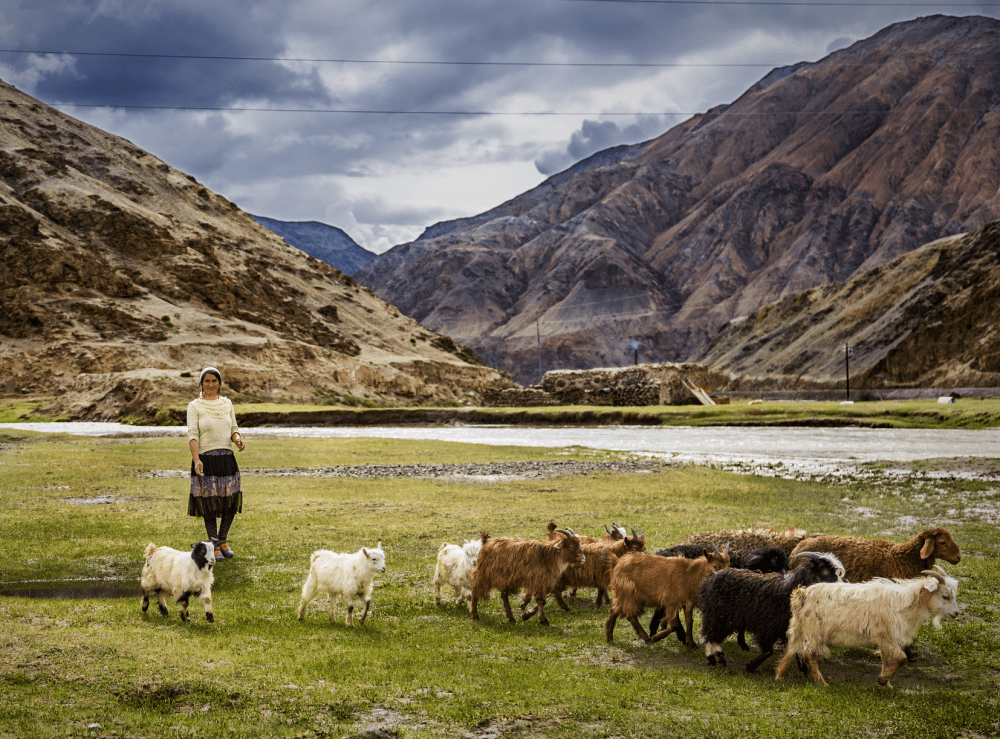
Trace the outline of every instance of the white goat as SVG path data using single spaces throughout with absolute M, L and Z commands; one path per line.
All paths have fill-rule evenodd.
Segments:
M 454 589 L 457 600 L 455 605 L 460 605 L 464 602 L 471 605 L 472 585 L 472 572 L 477 562 L 482 543 L 481 538 L 473 541 L 465 540 L 461 547 L 455 544 L 444 543 L 439 547 L 434 577 L 435 597 L 436 604 L 441 604 L 441 587 L 450 586 Z
M 369 610 L 375 572 L 386 572 L 385 556 L 380 541 L 375 549 L 362 548 L 354 554 L 338 553 L 327 550 L 315 550 L 311 556 L 309 574 L 303 586 L 302 595 L 298 609 L 298 619 L 303 620 L 307 605 L 321 593 L 326 593 L 328 597 L 328 611 L 330 622 L 334 621 L 334 599 L 337 595 L 347 607 L 346 625 L 353 626 L 354 599 L 364 598 L 364 610 L 359 619 L 359 625 L 363 625 Z
M 193 543 L 191 552 L 183 552 L 164 546 L 158 547 L 152 543 L 148 544 L 145 551 L 145 563 L 139 580 L 143 591 L 142 611 L 147 612 L 150 597 L 157 594 L 160 614 L 166 616 L 168 612 L 165 602 L 165 594 L 169 593 L 172 599 L 181 605 L 181 619 L 188 622 L 188 599 L 194 594 L 204 605 L 207 621 L 215 622 L 212 608 L 211 587 L 214 581 L 213 568 L 215 561 L 214 544 L 210 542 Z
M 789 646 L 776 671 L 776 679 L 781 680 L 794 657 L 799 659 L 800 669 L 805 670 L 804 661 L 816 683 L 826 685 L 816 661 L 830 656 L 829 646 L 878 646 L 881 653 L 882 668 L 878 680 L 879 684 L 891 687 L 890 680 L 906 660 L 904 649 L 912 640 L 919 626 L 932 617 L 935 628 L 940 628 L 941 616 L 955 617 L 958 613 L 957 592 L 958 582 L 937 565 L 933 570 L 924 570 L 921 577 L 910 579 L 892 579 L 878 578 L 862 583 L 822 583 L 795 590 L 791 599 L 791 618 L 787 634 Z

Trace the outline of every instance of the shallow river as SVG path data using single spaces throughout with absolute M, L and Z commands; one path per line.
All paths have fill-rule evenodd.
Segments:
M 347 438 L 370 437 L 450 441 L 490 445 L 504 445 L 554 448 L 572 446 L 652 454 L 682 461 L 752 462 L 759 463 L 782 461 L 907 461 L 946 457 L 1000 457 L 1000 429 L 974 431 L 960 430 L 913 430 L 857 428 L 663 427 L 546 427 L 456 425 L 436 427 L 248 427 L 244 433 L 248 443 L 263 436 Z M 0 430 L 6 428 L 96 436 L 119 435 L 182 436 L 185 429 L 177 427 L 140 427 L 108 422 L 0 424 Z

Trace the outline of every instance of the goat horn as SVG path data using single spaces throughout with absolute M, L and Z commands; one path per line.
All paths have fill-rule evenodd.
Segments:
M 632 527 L 633 540 L 638 538 L 638 535 L 634 527 Z
M 924 570 L 921 574 L 934 577 L 939 581 L 942 585 L 945 584 L 945 577 L 941 573 L 930 570 Z
M 571 536 L 575 536 L 572 531 L 571 529 L 557 529 L 556 532 L 562 534 L 567 537 L 567 538 Z
M 613 536 L 613 532 L 609 529 L 607 525 L 604 526 L 606 532 L 609 536 Z

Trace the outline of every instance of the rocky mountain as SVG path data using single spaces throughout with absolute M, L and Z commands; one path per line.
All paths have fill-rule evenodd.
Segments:
M 481 216 L 434 226 L 420 239 L 381 254 L 356 273 L 356 279 L 408 315 L 474 349 L 486 362 L 511 372 L 520 383 L 538 382 L 541 369 L 628 365 L 637 350 L 642 362 L 683 361 L 705 348 L 722 325 L 774 301 L 817 286 L 846 281 L 935 239 L 973 230 L 1000 217 L 1000 68 L 996 63 L 1000 22 L 988 18 L 935 16 L 897 24 L 820 61 L 772 71 L 734 102 L 700 114 L 646 144 L 590 159 Z
M 343 229 L 318 222 L 288 222 L 254 215 L 253 218 L 264 227 L 285 239 L 286 242 L 348 275 L 352 275 L 377 255 L 358 245 Z
M 694 358 L 726 379 L 727 386 L 746 390 L 757 388 L 845 388 L 849 371 L 851 388 L 859 391 L 899 387 L 1000 387 L 1000 222 L 994 222 L 971 233 L 937 240 L 844 283 L 826 285 L 781 300 L 726 325 L 709 348 Z
M 221 368 L 226 394 L 247 399 L 280 400 L 469 402 L 485 389 L 511 385 L 509 378 L 478 363 L 474 355 L 403 315 L 338 270 L 288 244 L 224 198 L 131 143 L 63 114 L 0 82 L 0 247 L 4 264 L 0 282 L 0 395 L 59 395 L 52 409 L 76 418 L 113 419 L 123 415 L 150 420 L 167 400 L 194 397 L 199 369 L 209 364 Z

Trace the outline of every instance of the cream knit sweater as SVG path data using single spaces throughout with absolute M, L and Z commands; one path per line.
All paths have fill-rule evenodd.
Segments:
M 227 398 L 221 396 L 217 399 L 209 401 L 202 398 L 196 399 L 189 403 L 187 411 L 188 440 L 197 440 L 199 453 L 220 449 L 232 449 L 231 437 L 233 433 L 239 431 L 232 402 Z

